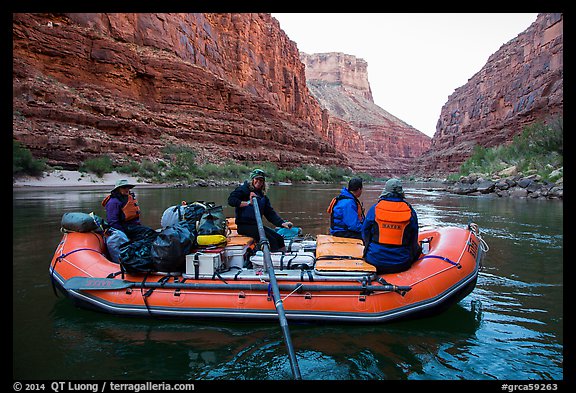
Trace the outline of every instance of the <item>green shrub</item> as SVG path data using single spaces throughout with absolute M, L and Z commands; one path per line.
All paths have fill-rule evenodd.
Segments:
M 376 178 L 370 174 L 368 173 L 363 172 L 359 172 L 352 175 L 351 177 L 359 177 L 363 179 L 363 181 L 369 182 L 374 181 L 375 181 Z
M 149 160 L 146 159 L 141 162 L 139 167 L 138 174 L 145 179 L 149 179 L 161 182 L 162 178 L 162 166 Z
M 360 176 L 366 181 L 370 181 L 374 178 L 366 173 L 355 174 L 351 169 L 332 166 L 306 165 L 290 169 L 279 169 L 276 164 L 269 162 L 235 162 L 228 160 L 221 164 L 208 163 L 200 166 L 195 163 L 196 152 L 187 147 L 170 144 L 162 148 L 163 160 L 155 161 L 146 159 L 141 162 L 131 161 L 127 164 L 116 166 L 110 157 L 106 155 L 86 160 L 79 165 L 79 171 L 94 173 L 101 177 L 106 173 L 116 170 L 121 173 L 132 174 L 148 180 L 160 183 L 169 182 L 184 182 L 190 184 L 199 179 L 243 180 L 249 178 L 250 172 L 255 168 L 262 168 L 266 173 L 270 182 L 284 181 L 297 182 L 313 180 L 328 183 L 347 181 L 354 176 Z M 20 146 L 18 142 L 14 141 L 14 175 L 20 173 L 41 174 L 45 168 L 44 162 L 40 160 L 34 160 L 30 152 Z
M 40 159 L 35 159 L 32 154 L 27 148 L 23 147 L 21 143 L 13 139 L 13 176 L 29 175 L 34 176 L 41 176 L 46 169 L 47 166 L 44 160 Z
M 459 174 L 454 176 L 467 175 L 474 172 L 487 174 L 496 173 L 514 164 L 520 172 L 534 170 L 546 180 L 553 169 L 563 165 L 563 118 L 556 118 L 545 124 L 541 122 L 537 122 L 525 127 L 520 134 L 516 135 L 510 144 L 487 148 L 477 145 L 473 149 L 472 155 L 461 165 Z
M 162 153 L 164 154 L 164 158 L 168 160 L 172 159 L 175 156 L 183 155 L 194 161 L 196 156 L 196 152 L 191 148 L 186 146 L 172 144 L 168 144 L 162 148 Z
M 99 157 L 88 159 L 81 163 L 79 167 L 79 172 L 85 172 L 94 173 L 98 176 L 101 177 L 106 173 L 112 172 L 114 168 L 112 160 L 110 157 L 105 155 Z
M 300 181 L 304 181 L 308 180 L 307 174 L 306 170 L 302 167 L 298 167 L 291 170 L 291 174 L 287 176 L 287 179 L 293 181 L 297 182 Z
M 291 171 L 282 169 L 280 170 L 278 170 L 276 174 L 276 181 L 280 181 L 285 182 L 293 180 L 292 177 L 293 173 Z
M 118 166 L 115 168 L 117 172 L 127 174 L 133 174 L 138 172 L 140 168 L 140 164 L 138 162 L 134 161 L 130 161 L 129 163 L 124 165 Z

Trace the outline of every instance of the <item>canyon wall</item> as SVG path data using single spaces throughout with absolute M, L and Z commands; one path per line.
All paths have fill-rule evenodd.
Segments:
M 300 57 L 306 66 L 306 78 L 308 87 L 324 109 L 330 114 L 331 135 L 337 147 L 347 155 L 351 166 L 358 171 L 365 171 L 381 177 L 401 176 L 413 173 L 413 160 L 429 149 L 431 141 L 429 137 L 381 108 L 374 103 L 368 79 L 367 62 L 354 56 L 341 53 L 306 54 L 301 52 Z M 340 123 L 348 124 L 348 127 L 340 127 Z
M 489 58 L 487 64 L 464 85 L 455 90 L 442 109 L 434 138 L 430 138 L 376 105 L 372 98 L 366 61 L 343 53 L 302 54 L 270 14 L 100 14 L 14 14 L 13 18 L 13 137 L 50 164 L 76 170 L 85 159 L 108 155 L 117 163 L 143 159 L 162 160 L 167 145 L 187 146 L 196 151 L 199 162 L 221 163 L 227 160 L 269 162 L 288 168 L 305 164 L 346 166 L 378 176 L 399 176 L 420 173 L 430 175 L 456 172 L 476 144 L 492 146 L 508 142 L 528 123 L 563 114 L 563 14 L 541 14 L 527 30 L 503 46 Z
M 490 147 L 510 142 L 514 136 L 521 132 L 523 127 L 536 121 L 546 122 L 563 115 L 563 14 L 539 14 L 535 22 L 526 30 L 505 44 L 489 58 L 485 66 L 464 85 L 456 89 L 442 108 L 430 150 L 418 162 L 421 173 L 431 174 L 445 174 L 451 172 L 458 172 L 460 166 L 470 155 L 475 145 Z
M 300 62 L 297 47 L 281 30 L 277 21 L 268 14 L 131 14 L 13 14 L 13 137 L 31 150 L 35 156 L 47 158 L 49 164 L 75 169 L 85 159 L 107 154 L 119 163 L 148 158 L 162 159 L 162 147 L 171 144 L 195 148 L 200 160 L 206 162 L 221 162 L 226 159 L 274 162 L 285 168 L 306 163 L 344 166 L 348 160 L 325 137 L 329 132 L 325 114 L 306 87 L 304 65 Z

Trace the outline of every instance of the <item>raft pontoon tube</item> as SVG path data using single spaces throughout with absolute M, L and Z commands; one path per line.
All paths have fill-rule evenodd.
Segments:
M 374 267 L 362 259 L 363 245 L 361 240 L 317 235 L 315 252 L 310 252 L 310 241 L 298 251 L 282 258 L 283 262 L 299 260 L 290 266 L 286 263 L 274 269 L 286 315 L 289 320 L 349 322 L 380 322 L 435 313 L 467 296 L 475 287 L 482 259 L 487 248 L 480 236 L 477 225 L 471 224 L 466 228 L 448 227 L 420 231 L 419 241 L 429 243 L 429 252 L 422 255 L 409 270 L 400 273 L 377 275 Z M 242 237 L 232 230 L 211 274 L 196 275 L 191 272 L 135 274 L 121 273 L 120 265 L 108 259 L 103 235 L 95 232 L 68 232 L 64 234 L 54 254 L 50 267 L 50 276 L 55 286 L 79 306 L 113 314 L 135 316 L 277 320 L 268 274 L 262 264 L 252 264 L 247 256 L 252 242 L 250 238 Z

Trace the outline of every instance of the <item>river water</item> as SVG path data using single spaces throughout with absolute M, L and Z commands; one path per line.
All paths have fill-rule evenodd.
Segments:
M 405 183 L 406 198 L 418 212 L 421 226 L 465 225 L 471 221 L 479 225 L 482 237 L 490 246 L 475 291 L 442 314 L 422 319 L 373 325 L 316 324 L 290 323 L 289 327 L 302 378 L 308 380 L 558 380 L 564 379 L 563 292 L 563 202 L 451 195 L 431 189 L 431 184 Z M 280 326 L 273 322 L 229 322 L 149 319 L 114 316 L 77 308 L 60 294 L 54 295 L 47 269 L 60 238 L 60 222 L 64 212 L 93 212 L 105 218 L 100 202 L 109 189 L 95 186 L 90 188 L 13 189 L 13 379 L 18 380 L 268 380 L 291 379 L 291 370 Z M 342 185 L 310 185 L 272 186 L 268 192 L 273 205 L 283 218 L 289 219 L 307 234 L 327 233 L 329 222 L 326 206 Z M 225 205 L 232 187 L 206 188 L 159 188 L 137 187 L 135 191 L 143 210 L 142 223 L 157 229 L 164 209 L 183 200 L 213 201 L 224 206 L 228 216 L 233 216 L 233 209 Z M 362 200 L 366 209 L 375 203 L 383 184 L 365 184 Z

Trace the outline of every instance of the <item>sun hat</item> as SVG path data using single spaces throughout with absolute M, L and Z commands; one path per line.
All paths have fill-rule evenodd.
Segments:
M 380 198 L 385 197 L 392 196 L 396 193 L 396 196 L 404 197 L 404 193 L 401 181 L 399 179 L 391 178 L 385 184 L 385 186 L 381 194 L 380 193 Z
M 112 190 L 113 191 L 121 187 L 129 187 L 130 189 L 134 187 L 135 185 L 130 183 L 128 180 L 124 179 L 121 179 L 116 181 L 115 186 Z
M 363 188 L 362 179 L 358 177 L 356 177 L 351 179 L 350 178 L 347 189 L 350 191 L 356 191 Z
M 265 179 L 266 175 L 264 171 L 261 169 L 254 169 L 250 174 L 250 180 L 252 180 L 256 178 L 261 178 Z

